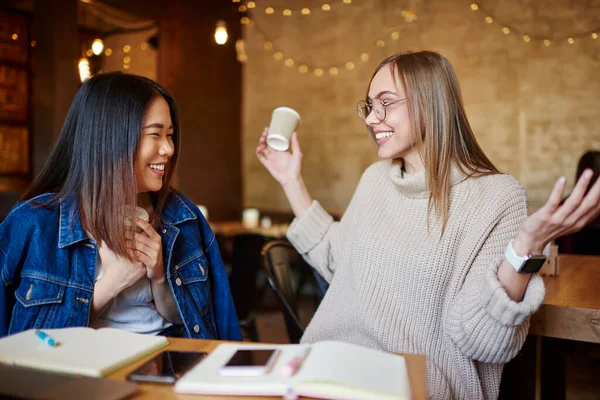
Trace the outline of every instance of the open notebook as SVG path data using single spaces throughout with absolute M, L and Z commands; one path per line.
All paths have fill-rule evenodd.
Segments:
M 105 376 L 116 370 L 137 360 L 167 345 L 168 341 L 166 337 L 138 334 L 111 328 L 94 329 L 83 327 L 74 328 L 50 329 L 42 331 L 58 342 L 55 346 L 50 346 L 38 337 L 35 330 L 28 330 L 0 339 L 0 363 L 51 371 L 89 376 Z
M 209 356 L 177 381 L 174 390 L 180 393 L 269 396 L 294 395 L 330 399 L 378 399 L 385 400 L 410 398 L 410 388 L 405 360 L 401 356 L 377 351 L 342 342 L 326 341 L 310 345 L 251 345 L 227 343 L 219 345 Z M 262 349 L 281 349 L 278 359 L 269 373 L 259 376 L 223 376 L 218 373 L 221 366 L 239 349 Z M 295 375 L 289 376 L 284 375 L 284 368 L 296 355 L 308 354 Z

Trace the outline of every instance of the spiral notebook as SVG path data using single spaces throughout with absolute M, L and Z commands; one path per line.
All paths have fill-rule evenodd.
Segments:
M 169 344 L 167 337 L 140 334 L 109 328 L 96 329 L 83 327 L 51 329 L 42 330 L 56 342 L 56 346 L 50 346 L 36 335 L 37 330 L 29 330 L 5 337 L 0 340 L 0 363 L 49 371 L 96 377 L 105 376 Z
M 204 360 L 178 380 L 174 388 L 175 392 L 184 393 L 223 395 L 276 396 L 302 396 L 329 399 L 347 399 L 408 400 L 411 394 L 405 359 L 401 356 L 374 350 L 347 343 L 332 341 L 325 341 L 309 345 L 254 345 L 227 343 L 221 344 Z M 279 357 L 269 373 L 259 376 L 224 376 L 218 373 L 220 369 L 238 349 L 280 349 Z M 296 356 L 306 354 L 306 357 L 295 374 L 289 376 L 284 373 L 285 366 Z

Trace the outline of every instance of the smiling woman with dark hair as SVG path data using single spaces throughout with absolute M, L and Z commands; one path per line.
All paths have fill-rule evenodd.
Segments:
M 180 126 L 177 108 L 173 97 L 156 83 L 143 77 L 119 73 L 99 74 L 85 82 L 74 99 L 57 142 L 42 171 L 0 226 L 0 337 L 32 328 L 56 328 L 72 326 L 113 327 L 141 333 L 172 335 L 197 338 L 240 340 L 241 336 L 226 276 L 214 234 L 195 205 L 170 185 L 180 149 Z M 149 216 L 149 222 L 136 217 L 136 210 Z

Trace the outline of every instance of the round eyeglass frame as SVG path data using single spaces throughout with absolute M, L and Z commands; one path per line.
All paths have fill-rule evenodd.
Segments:
M 359 116 L 362 120 L 366 122 L 366 120 L 371 113 L 371 112 L 375 111 L 375 115 L 379 122 L 383 122 L 387 116 L 387 106 L 394 104 L 407 99 L 407 98 L 398 99 L 387 103 L 382 100 L 378 98 L 374 98 L 370 104 L 364 100 L 359 100 L 357 103 L 357 111 Z M 382 116 L 378 115 L 382 112 Z

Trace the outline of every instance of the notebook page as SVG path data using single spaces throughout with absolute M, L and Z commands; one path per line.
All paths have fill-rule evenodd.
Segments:
M 342 342 L 327 341 L 314 344 L 308 356 L 293 380 L 296 393 L 306 396 L 343 399 L 364 398 L 397 399 L 410 399 L 410 389 L 406 365 L 404 358 L 393 354 L 381 352 Z
M 284 345 L 252 344 L 236 343 L 221 343 L 212 352 L 198 364 L 179 379 L 174 386 L 174 391 L 178 393 L 188 393 L 225 395 L 282 396 L 291 385 L 292 378 L 283 374 L 283 366 L 290 362 L 294 357 L 305 352 L 307 346 L 294 344 Z M 276 349 L 280 350 L 278 357 L 272 368 L 267 374 L 259 376 L 223 376 L 218 371 L 238 349 Z
M 15 365 L 45 370 L 90 376 L 103 376 L 148 354 L 167 345 L 169 341 L 164 337 L 139 334 L 108 328 L 96 330 L 90 328 L 79 327 L 75 328 L 51 329 L 42 330 L 57 342 L 57 346 L 49 346 L 36 336 L 35 330 L 26 331 L 0 339 L 0 362 Z

